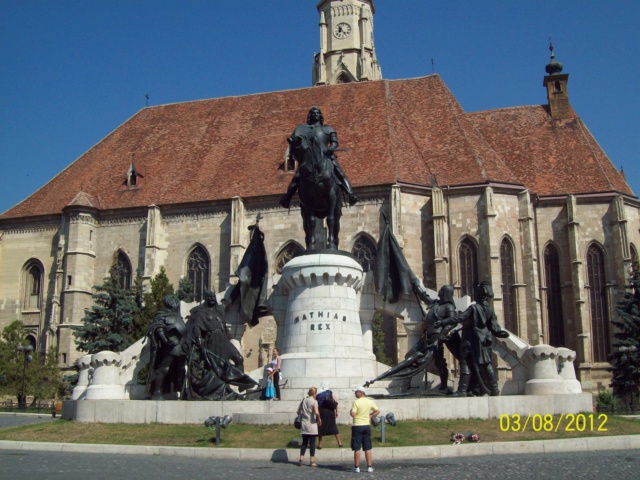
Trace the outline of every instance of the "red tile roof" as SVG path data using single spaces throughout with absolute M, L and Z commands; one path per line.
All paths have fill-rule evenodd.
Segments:
M 550 118 L 547 106 L 528 106 L 480 112 L 467 115 L 468 117 L 523 184 L 533 192 L 542 196 L 549 195 L 606 192 L 613 191 L 633 195 L 622 173 L 617 171 L 610 160 L 588 130 L 580 118 L 575 115 L 571 118 L 554 120 Z
M 309 108 L 315 105 L 321 108 L 327 123 L 337 130 L 341 146 L 349 150 L 340 154 L 340 162 L 355 187 L 402 183 L 430 185 L 434 179 L 438 185 L 461 185 L 494 181 L 522 185 L 541 195 L 583 192 L 617 191 L 632 194 L 631 190 L 579 119 L 551 120 L 544 107 L 527 107 L 466 114 L 438 75 L 414 79 L 355 83 L 173 104 L 143 109 L 92 148 L 32 195 L 0 216 L 4 219 L 58 213 L 73 202 L 102 209 L 115 209 L 228 199 L 235 196 L 248 197 L 283 194 L 291 177 L 281 170 L 288 138 L 297 124 L 304 122 Z M 126 177 L 133 155 L 140 178 L 136 187 L 126 188 Z

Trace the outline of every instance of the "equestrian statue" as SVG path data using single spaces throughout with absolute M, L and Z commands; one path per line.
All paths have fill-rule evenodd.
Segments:
M 301 203 L 301 211 L 307 251 L 318 249 L 314 233 L 317 219 L 326 219 L 328 233 L 327 238 L 327 249 L 338 249 L 342 199 L 342 189 L 350 205 L 354 205 L 359 200 L 353 193 L 351 185 L 339 164 L 335 155 L 338 145 L 337 132 L 331 127 L 324 124 L 324 118 L 319 108 L 313 106 L 308 113 L 306 124 L 299 124 L 288 139 L 290 156 L 298 162 L 298 168 L 288 187 L 287 191 L 280 201 L 281 206 L 288 209 L 293 196 L 297 190 Z

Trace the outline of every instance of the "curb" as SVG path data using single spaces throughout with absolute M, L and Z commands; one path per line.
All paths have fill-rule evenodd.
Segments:
M 626 436 L 588 437 L 565 440 L 561 439 L 518 442 L 499 442 L 471 444 L 456 446 L 448 445 L 444 446 L 378 447 L 373 451 L 376 460 L 398 461 L 409 459 L 446 458 L 485 455 L 502 455 L 617 450 L 640 449 L 640 435 L 628 435 Z M 269 461 L 279 463 L 297 462 L 299 455 L 299 449 L 202 448 L 180 447 L 85 444 L 35 442 L 0 441 L 0 450 L 40 451 L 132 455 L 159 455 L 198 458 L 247 460 L 256 461 Z M 352 462 L 353 456 L 351 449 L 330 448 L 317 453 L 316 458 L 320 463 L 339 462 Z

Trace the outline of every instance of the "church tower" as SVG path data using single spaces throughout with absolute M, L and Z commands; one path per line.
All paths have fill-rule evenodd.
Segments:
M 314 55 L 312 81 L 313 85 L 328 85 L 382 79 L 381 70 L 376 58 L 373 37 L 373 15 L 375 11 L 373 0 L 321 0 L 317 6 L 320 17 L 320 52 Z

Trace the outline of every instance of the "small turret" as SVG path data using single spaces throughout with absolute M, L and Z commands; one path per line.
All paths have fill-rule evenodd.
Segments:
M 555 119 L 570 118 L 572 114 L 569 102 L 569 98 L 567 86 L 569 74 L 562 74 L 563 65 L 555 59 L 554 48 L 550 41 L 549 49 L 551 53 L 550 61 L 545 68 L 547 74 L 544 78 L 543 85 L 547 90 L 547 98 L 551 117 Z

